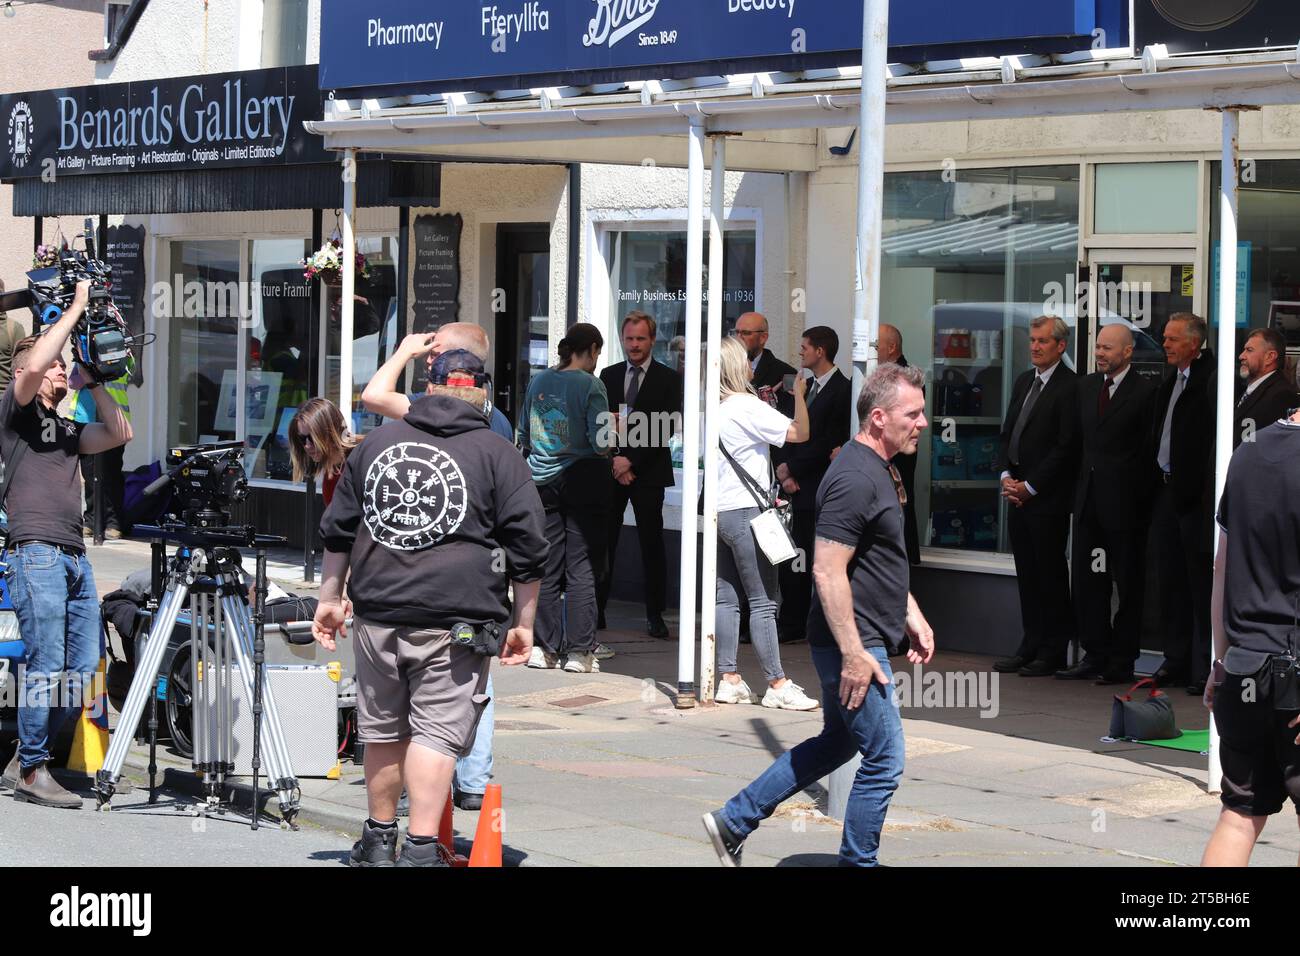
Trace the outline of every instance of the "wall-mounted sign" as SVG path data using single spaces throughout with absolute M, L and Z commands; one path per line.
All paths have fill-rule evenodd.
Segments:
M 514 88 L 770 70 L 791 70 L 861 62 L 862 0 L 504 0 L 500 3 L 416 0 L 322 0 L 320 87 L 326 90 L 395 87 L 468 90 Z M 890 12 L 890 47 L 903 59 L 937 59 L 941 55 L 1071 51 L 1127 43 L 1127 3 L 1120 0 L 1006 0 L 962 5 L 946 0 L 894 0 Z
M 145 226 L 134 227 L 123 225 L 108 228 L 106 237 L 100 236 L 100 244 L 104 251 L 103 259 L 112 269 L 111 299 L 125 320 L 132 334 L 138 338 L 145 334 Z M 143 380 L 143 346 L 138 345 L 134 347 L 136 366 L 133 384 L 139 386 Z
M 28 92 L 0 95 L 0 134 L 4 136 L 0 159 L 0 179 L 43 178 L 48 181 L 69 175 L 243 167 L 330 162 L 334 157 L 323 148 L 321 137 L 306 133 L 301 123 L 322 117 L 322 102 L 316 82 L 317 67 L 306 66 Z
M 1293 0 L 1134 0 L 1134 19 L 1136 45 L 1138 49 L 1153 44 L 1165 44 L 1171 52 L 1193 52 L 1220 51 L 1281 46 L 1294 46 L 1300 33 L 1300 6 Z
M 460 249 L 463 220 L 460 215 L 417 215 L 414 224 L 413 260 L 411 266 L 414 316 L 412 332 L 433 331 L 443 325 L 459 321 Z

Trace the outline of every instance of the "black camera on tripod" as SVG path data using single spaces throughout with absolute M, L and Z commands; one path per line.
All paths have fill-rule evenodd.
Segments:
M 178 447 L 168 450 L 167 461 L 172 467 L 145 489 L 145 495 L 151 495 L 172 484 L 174 497 L 173 513 L 189 530 L 202 531 L 226 530 L 230 520 L 230 505 L 244 501 L 248 492 L 248 483 L 243 461 L 247 448 L 243 442 L 230 441 Z
M 1 296 L 0 309 L 30 307 L 34 317 L 34 329 L 40 329 L 55 324 L 74 301 L 77 283 L 90 281 L 89 302 L 71 337 L 76 360 L 96 382 L 114 381 L 128 373 L 132 347 L 137 343 L 111 297 L 112 268 L 95 256 L 93 220 L 85 219 L 85 250 L 60 249 L 59 265 L 28 271 L 28 289 Z

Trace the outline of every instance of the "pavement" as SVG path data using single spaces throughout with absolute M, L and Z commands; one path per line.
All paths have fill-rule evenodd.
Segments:
M 923 672 L 899 665 L 908 763 L 882 837 L 881 862 L 893 866 L 1191 866 L 1197 863 L 1218 814 L 1218 797 L 1207 793 L 1207 756 L 1104 739 L 1114 688 L 992 673 L 989 657 L 943 653 L 943 634 L 937 634 L 939 655 Z M 506 865 L 583 866 L 717 866 L 700 822 L 700 814 L 720 806 L 788 748 L 820 730 L 821 712 L 795 713 L 747 705 L 674 709 L 677 645 L 645 637 L 638 607 L 612 603 L 601 639 L 617 652 L 595 675 L 494 666 L 497 697 L 494 779 L 504 789 Z M 366 815 L 361 769 L 345 761 L 340 780 L 302 779 L 302 834 L 271 830 L 251 838 L 273 844 L 276 862 L 306 863 L 338 861 Z M 826 792 L 816 785 L 790 799 L 746 843 L 745 866 L 833 866 L 840 839 L 840 823 L 826 816 Z M 101 592 L 113 589 L 124 573 L 147 564 L 147 545 L 113 541 L 91 551 Z M 1266 829 L 1252 860 L 1257 865 L 1294 865 L 1300 852 L 1300 835 L 1285 812 Z M 806 643 L 781 646 L 786 673 L 815 696 L 817 686 Z M 1208 721 L 1199 701 L 1178 691 L 1172 695 L 1180 727 L 1203 728 Z M 284 555 L 271 572 L 287 589 L 303 592 L 301 556 Z M 740 669 L 755 687 L 762 675 L 750 645 L 741 645 Z M 478 814 L 455 811 L 457 835 L 472 838 Z M 128 761 L 129 775 L 139 782 L 146 754 L 137 746 Z M 148 824 L 189 830 L 189 818 Z M 164 765 L 188 770 L 188 763 L 168 754 Z

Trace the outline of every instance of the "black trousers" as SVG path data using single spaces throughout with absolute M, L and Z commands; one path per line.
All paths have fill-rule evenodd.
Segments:
M 816 512 L 812 510 L 793 510 L 791 533 L 796 546 L 802 553 L 791 561 L 784 562 L 779 566 L 780 606 L 778 614 L 778 628 L 782 636 L 804 636 L 811 604 L 813 583 L 812 570 L 815 542 Z
M 124 487 L 123 464 L 125 446 L 119 446 L 102 453 L 103 461 L 101 470 L 102 484 L 102 498 L 104 506 L 104 529 L 116 528 L 124 532 L 130 530 L 122 526 Z M 95 455 L 80 455 L 80 466 L 84 484 L 85 509 L 83 519 L 86 526 L 94 528 L 94 505 L 93 484 Z
M 1075 519 L 1073 543 L 1073 598 L 1079 634 L 1086 655 L 1104 668 L 1119 670 L 1130 668 L 1139 656 L 1145 589 L 1146 530 L 1144 526 L 1116 528 L 1103 526 L 1090 494 Z M 1118 590 L 1119 604 L 1112 620 L 1112 588 Z
M 1209 672 L 1211 638 L 1210 619 L 1210 604 L 1213 575 L 1212 528 L 1208 516 L 1200 511 L 1188 513 L 1177 510 L 1167 486 L 1162 485 L 1158 490 L 1153 512 L 1152 533 L 1156 536 L 1162 625 L 1164 629 L 1164 649 L 1166 661 L 1174 669 L 1187 671 L 1192 681 L 1203 679 Z
M 1014 556 L 1021 609 L 1023 637 L 1016 656 L 1045 661 L 1057 665 L 1064 663 L 1068 644 L 1074 630 L 1071 608 L 1068 565 L 1066 556 L 1069 533 L 1069 515 L 1027 515 L 1022 508 L 1008 508 L 1008 530 Z
M 630 500 L 635 518 L 643 571 L 646 618 L 662 615 L 667 603 L 667 565 L 663 523 L 664 487 L 642 486 L 636 481 L 626 486 L 610 479 L 606 472 L 608 510 L 606 518 L 606 553 L 608 561 L 600 580 L 599 606 L 602 615 L 607 604 L 612 585 L 612 567 L 623 526 L 623 515 Z
M 596 590 L 597 574 L 604 565 L 605 523 L 607 510 L 608 464 L 605 459 L 586 459 L 574 463 L 552 481 L 537 487 L 546 513 L 545 535 L 549 545 L 544 578 L 540 590 L 534 633 L 535 640 L 548 654 L 562 655 L 572 652 L 592 652 L 596 639 L 597 609 Z

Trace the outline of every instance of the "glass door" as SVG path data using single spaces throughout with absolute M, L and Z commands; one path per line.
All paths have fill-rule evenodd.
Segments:
M 520 424 L 516 418 L 517 409 L 533 373 L 549 367 L 553 361 L 549 345 L 550 303 L 550 226 L 546 224 L 510 224 L 497 227 L 497 286 L 504 292 L 504 311 L 497 313 L 494 403 L 517 429 Z
M 1158 382 L 1165 375 L 1166 363 L 1163 347 L 1164 325 L 1174 313 L 1193 312 L 1197 282 L 1195 250 L 1094 250 L 1089 259 L 1089 268 L 1078 289 L 1078 314 L 1086 320 L 1077 336 L 1077 365 L 1081 373 L 1093 372 L 1092 344 L 1100 327 L 1120 323 L 1128 325 L 1135 338 L 1133 367 L 1138 374 Z

